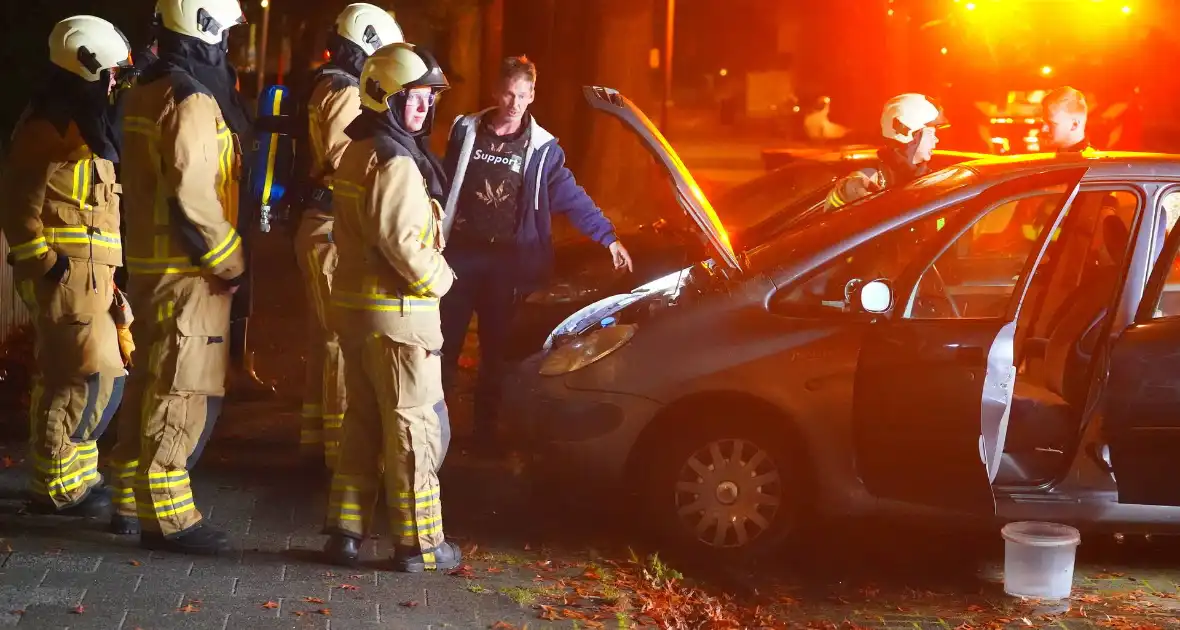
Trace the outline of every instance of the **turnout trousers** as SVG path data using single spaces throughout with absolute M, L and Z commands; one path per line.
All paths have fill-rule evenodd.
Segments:
M 103 483 L 98 468 L 98 441 L 121 402 L 125 371 L 120 353 L 116 327 L 110 311 L 114 296 L 114 267 L 70 258 L 66 272 L 58 283 L 48 279 L 26 280 L 20 284 L 21 297 L 33 315 L 35 334 L 36 373 L 30 400 L 30 461 L 32 465 L 30 493 L 33 500 L 61 510 L 83 501 L 93 489 Z
M 391 533 L 398 548 L 417 551 L 433 549 L 444 542 L 438 467 L 444 456 L 446 409 L 442 391 L 440 353 L 412 334 L 398 340 L 380 333 L 344 343 L 350 401 L 344 423 L 340 456 L 331 486 L 325 532 L 363 539 L 371 529 L 379 491 L 385 490 Z
M 110 476 L 116 513 L 125 517 L 138 517 L 142 530 L 174 538 L 200 524 L 202 517 L 195 504 L 189 474 L 201 455 L 222 409 L 228 363 L 231 295 L 211 293 L 209 282 L 199 275 L 139 276 L 133 274 L 129 281 L 133 303 L 141 306 L 133 325 L 133 335 L 148 352 L 134 366 L 127 384 L 127 404 L 119 420 L 118 441 L 112 453 Z
M 329 468 L 334 468 L 339 449 L 341 431 L 347 402 L 344 363 L 339 338 L 331 322 L 331 296 L 332 282 L 338 259 L 336 248 L 331 236 L 333 223 L 332 215 L 307 210 L 301 219 L 295 240 L 295 251 L 305 286 L 310 314 L 308 318 L 308 343 L 302 413 L 301 436 L 301 451 L 310 456 L 322 453 Z

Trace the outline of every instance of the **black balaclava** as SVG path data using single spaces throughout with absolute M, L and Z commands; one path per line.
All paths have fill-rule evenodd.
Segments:
M 362 73 L 363 67 L 368 55 L 360 46 L 333 31 L 328 37 L 327 48 L 330 54 L 329 64 L 342 70 L 359 80 Z
M 888 140 L 885 147 L 878 150 L 878 156 L 881 160 L 885 175 L 886 187 L 902 186 L 928 173 L 930 168 L 928 162 L 914 164 L 914 157 L 917 152 L 920 141 L 917 136 L 913 141 L 904 144 L 893 140 Z
M 209 44 L 197 38 L 180 34 L 164 28 L 159 28 L 157 34 L 159 60 L 144 72 L 142 82 L 146 83 L 162 76 L 166 73 L 179 71 L 188 74 L 212 93 L 229 128 L 240 137 L 250 137 L 252 129 L 252 117 L 237 89 L 237 73 L 227 59 L 229 29 L 224 30 L 222 41 L 217 44 Z
M 411 155 L 427 182 L 430 196 L 440 203 L 444 203 L 449 187 L 441 162 L 428 147 L 430 124 L 434 116 L 435 106 L 431 107 L 422 129 L 417 132 L 410 132 L 405 129 L 403 118 L 406 94 L 404 90 L 388 98 L 392 108 L 384 113 L 377 113 L 363 108 L 361 115 L 346 128 L 346 134 L 355 141 L 380 136 L 390 138 L 406 149 Z
M 117 117 L 108 92 L 110 84 L 111 69 L 103 69 L 97 81 L 90 82 L 58 66 L 51 64 L 45 75 L 44 81 L 34 93 L 30 103 L 30 115 L 48 120 L 64 135 L 70 122 L 74 122 L 91 151 L 97 156 L 115 162 L 119 160 L 119 134 L 116 122 Z

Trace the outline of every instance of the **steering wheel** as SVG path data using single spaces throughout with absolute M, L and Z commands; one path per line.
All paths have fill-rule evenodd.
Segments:
M 955 318 L 962 318 L 961 312 L 957 303 L 951 295 L 944 278 L 938 268 L 936 264 L 930 266 L 936 286 L 935 287 L 942 295 Z

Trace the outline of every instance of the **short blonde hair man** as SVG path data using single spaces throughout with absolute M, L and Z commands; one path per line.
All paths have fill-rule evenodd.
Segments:
M 1053 90 L 1042 99 L 1043 120 L 1042 133 L 1047 144 L 1059 151 L 1080 151 L 1090 146 L 1086 136 L 1086 125 L 1088 113 L 1088 106 L 1084 95 L 1077 89 L 1067 86 Z

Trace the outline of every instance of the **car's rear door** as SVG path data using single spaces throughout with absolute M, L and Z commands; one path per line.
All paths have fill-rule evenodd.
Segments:
M 1102 426 L 1117 484 L 1119 503 L 1172 506 L 1180 506 L 1180 364 L 1180 230 L 1167 228 L 1174 224 L 1180 211 L 1180 190 L 1179 186 L 1164 191 L 1159 198 L 1156 230 L 1160 236 L 1169 231 L 1164 245 L 1137 311 L 1134 323 L 1114 341 L 1110 354 L 1109 369 L 1102 395 Z
M 919 235 L 930 243 L 894 284 L 896 303 L 888 317 L 869 325 L 858 361 L 853 406 L 857 467 L 865 488 L 878 497 L 973 512 L 989 512 L 995 510 L 991 488 L 1002 452 L 1015 377 L 1014 344 L 1016 324 L 1030 279 L 1049 244 L 1046 236 L 1057 227 L 1086 169 L 1071 168 L 1010 180 L 943 212 L 949 218 L 936 223 L 937 231 Z M 961 303 L 961 290 L 938 267 L 952 268 L 961 256 L 978 256 L 987 250 L 997 255 L 995 286 L 1003 290 L 1002 299 Z M 979 228 L 989 218 L 1012 216 L 1011 204 L 1029 200 L 1040 202 L 1042 226 L 1035 238 L 1020 241 L 1018 229 L 1008 243 L 979 245 L 993 234 Z M 1023 261 L 1014 277 L 1010 259 L 1015 255 Z

